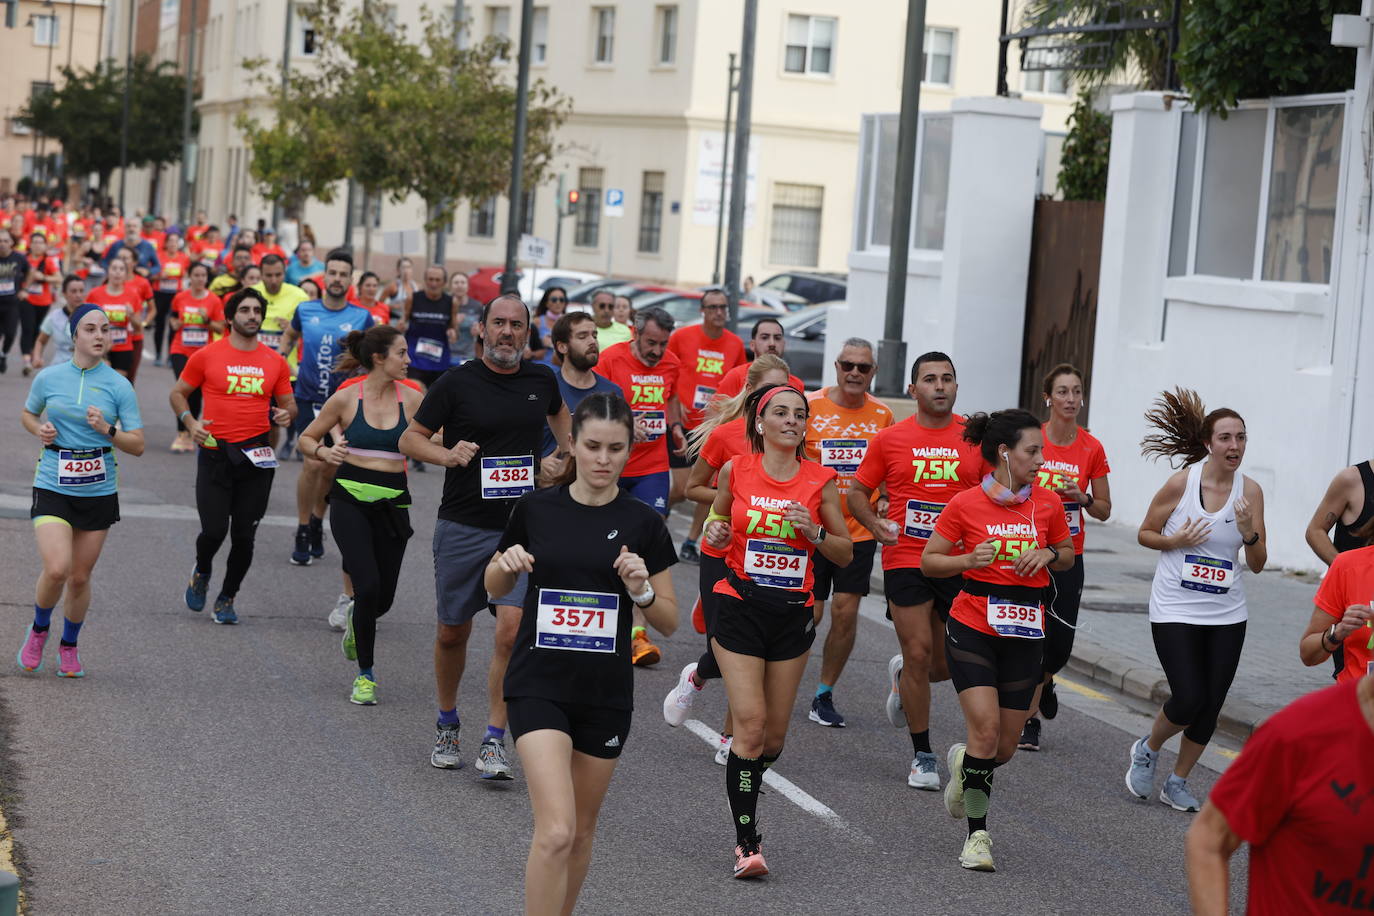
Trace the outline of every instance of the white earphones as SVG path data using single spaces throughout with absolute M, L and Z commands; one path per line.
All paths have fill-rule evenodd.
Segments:
M 1047 398 L 1045 400 L 1045 406 L 1048 407 L 1052 406 L 1052 404 L 1051 399 Z
M 756 423 L 756 431 L 759 433 L 763 433 L 763 423 Z

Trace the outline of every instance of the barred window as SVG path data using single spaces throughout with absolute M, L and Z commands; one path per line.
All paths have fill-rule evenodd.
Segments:
M 468 229 L 468 236 L 480 238 L 494 238 L 495 232 L 497 197 L 493 196 L 483 201 L 472 203 L 469 214 Z
M 770 239 L 769 260 L 770 264 L 804 267 L 818 266 L 824 188 L 820 186 L 778 183 L 774 187 Z
M 594 248 L 598 247 L 602 204 L 603 174 L 602 168 L 580 168 L 579 173 L 579 182 L 580 198 L 575 222 L 574 245 L 579 247 Z
M 661 243 L 664 173 L 660 171 L 645 171 L 643 175 L 638 250 L 647 253 L 659 253 Z

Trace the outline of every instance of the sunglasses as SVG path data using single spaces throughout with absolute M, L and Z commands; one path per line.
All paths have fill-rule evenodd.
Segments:
M 841 370 L 846 373 L 857 371 L 863 374 L 867 374 L 874 370 L 874 364 L 870 363 L 858 363 L 839 360 L 837 363 Z
M 550 297 L 548 301 L 551 303 L 566 303 L 568 299 L 561 297 Z

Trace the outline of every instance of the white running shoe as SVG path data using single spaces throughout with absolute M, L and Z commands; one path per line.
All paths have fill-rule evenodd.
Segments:
M 333 630 L 342 632 L 345 628 L 347 615 L 353 602 L 352 598 L 345 594 L 340 594 L 333 609 L 328 614 L 328 624 Z
M 909 787 L 930 791 L 937 791 L 941 788 L 937 765 L 937 759 L 934 753 L 926 752 L 917 752 L 912 761 L 907 782 Z
M 714 757 L 715 763 L 721 766 L 726 766 L 728 763 L 728 757 L 732 744 L 733 736 L 722 736 L 717 750 Z
M 666 722 L 673 727 L 679 727 L 687 720 L 696 697 L 702 690 L 692 682 L 691 675 L 697 670 L 697 662 L 691 662 L 682 669 L 677 685 L 663 699 L 663 715 Z
M 907 728 L 907 722 L 903 709 L 899 688 L 899 682 L 903 666 L 903 656 L 899 653 L 891 658 L 888 665 L 888 671 L 890 683 L 890 692 L 886 700 L 885 711 L 889 722 L 895 728 Z
M 950 774 L 950 779 L 945 788 L 943 797 L 946 809 L 950 816 L 955 819 L 963 819 L 965 815 L 963 776 L 963 762 L 967 746 L 963 743 L 957 743 L 951 746 L 947 754 L 947 764 Z
M 958 861 L 964 869 L 991 872 L 995 871 L 992 855 L 992 842 L 990 836 L 986 830 L 977 830 L 968 836 Z

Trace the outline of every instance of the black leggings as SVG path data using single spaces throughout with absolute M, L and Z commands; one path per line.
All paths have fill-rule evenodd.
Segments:
M 718 610 L 718 597 L 712 589 L 718 581 L 726 576 L 726 565 L 724 559 L 701 553 L 699 571 L 699 593 L 706 630 L 706 648 L 698 662 L 697 677 L 702 680 L 718 678 L 722 676 L 711 647 L 711 637 L 714 632 Z
M 21 330 L 20 341 L 21 356 L 26 356 L 31 353 L 36 342 L 40 327 L 48 312 L 50 305 L 34 305 L 28 302 L 24 302 L 19 305 Z
M 1061 571 L 1050 570 L 1052 585 L 1045 590 L 1046 630 L 1043 658 L 1044 673 L 1048 675 L 1056 674 L 1064 668 L 1068 661 L 1072 650 L 1084 583 L 1083 555 L 1078 554 L 1071 569 Z
M 201 412 L 203 399 L 200 388 L 196 387 L 187 398 L 189 409 L 193 417 L 199 419 Z M 189 358 L 186 354 L 175 353 L 170 355 L 169 360 L 175 378 L 179 379 Z M 179 416 L 176 421 L 178 432 L 184 432 L 186 428 Z
M 1162 709 L 1166 717 L 1173 724 L 1187 726 L 1183 733 L 1186 739 L 1205 746 L 1214 734 L 1218 718 L 1238 666 L 1246 633 L 1246 622 L 1234 624 L 1213 626 L 1182 623 L 1152 623 L 1151 628 L 1156 651 L 1169 683 L 1171 696 Z
M 7 356 L 19 333 L 21 308 L 27 308 L 26 303 L 21 303 L 16 297 L 5 300 L 0 300 L 0 357 Z
M 376 620 L 391 610 L 409 537 L 408 514 L 404 509 L 387 510 L 359 504 L 349 497 L 336 479 L 332 487 L 329 516 L 332 534 L 338 546 L 343 566 L 351 580 L 353 588 L 353 624 L 359 670 L 367 670 L 373 668 Z M 405 537 L 400 537 L 393 527 L 385 523 L 384 514 L 389 511 L 401 513 L 406 519 Z M 397 474 L 403 487 L 405 476 Z
M 176 294 L 173 292 L 155 291 L 154 300 L 156 307 L 156 314 L 153 332 L 154 349 L 156 358 L 160 360 L 163 356 L 164 346 L 167 340 L 168 320 L 172 301 Z
M 220 594 L 230 599 L 235 596 L 251 565 L 257 526 L 266 512 L 275 470 L 258 468 L 244 458 L 237 464 L 231 463 L 222 450 L 201 448 L 199 452 L 195 492 L 202 531 L 196 539 L 196 569 L 208 577 L 212 571 L 213 558 L 227 536 L 231 544 Z

